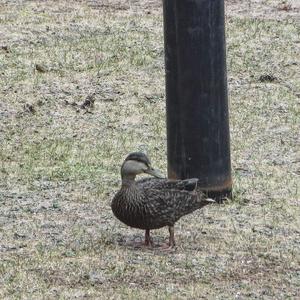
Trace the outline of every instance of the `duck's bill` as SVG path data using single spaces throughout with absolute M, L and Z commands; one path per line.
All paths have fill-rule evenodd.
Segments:
M 151 168 L 148 169 L 144 171 L 144 172 L 148 174 L 157 178 L 161 178 L 162 179 L 166 177 L 158 170 Z

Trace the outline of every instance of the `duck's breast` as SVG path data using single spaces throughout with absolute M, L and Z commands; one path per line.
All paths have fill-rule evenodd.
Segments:
M 119 220 L 127 225 L 135 228 L 146 229 L 156 229 L 168 225 L 163 219 L 157 217 L 153 212 L 154 212 L 149 199 L 146 199 L 145 195 L 141 193 L 131 193 L 120 191 L 115 196 L 113 200 L 111 205 L 113 213 Z

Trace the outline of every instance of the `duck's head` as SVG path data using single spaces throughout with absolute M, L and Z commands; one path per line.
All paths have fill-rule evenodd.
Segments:
M 158 178 L 164 178 L 164 177 L 159 171 L 152 168 L 149 158 L 143 153 L 141 152 L 133 152 L 128 155 L 123 163 L 121 168 L 121 172 L 122 178 L 130 178 L 134 179 L 136 175 L 140 174 L 145 173 Z

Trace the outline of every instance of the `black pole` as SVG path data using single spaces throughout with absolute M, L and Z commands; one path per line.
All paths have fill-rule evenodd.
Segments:
M 231 174 L 229 124 L 226 69 L 225 37 L 224 20 L 224 0 L 164 0 L 165 63 L 166 67 L 167 128 L 168 152 L 168 174 L 171 179 L 199 178 L 200 185 L 203 190 L 207 191 L 210 196 L 218 199 L 230 196 L 232 185 Z

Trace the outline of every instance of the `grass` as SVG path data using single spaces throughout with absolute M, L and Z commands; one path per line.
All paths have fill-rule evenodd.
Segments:
M 75 298 L 108 299 L 295 299 L 299 294 L 300 271 L 299 238 L 299 152 L 296 147 L 299 140 L 299 26 L 294 17 L 297 8 L 279 9 L 280 1 L 250 2 L 261 14 L 252 16 L 253 10 L 240 10 L 235 2 L 227 1 L 227 55 L 230 109 L 232 159 L 234 182 L 234 199 L 225 204 L 207 207 L 178 222 L 176 227 L 177 247 L 175 252 L 167 254 L 156 251 L 135 250 L 127 246 L 127 241 L 142 237 L 143 233 L 120 224 L 112 215 L 109 204 L 119 185 L 119 168 L 123 158 L 130 151 L 141 150 L 148 151 L 154 166 L 166 171 L 166 150 L 164 76 L 164 58 L 161 10 L 156 2 L 134 3 L 111 1 L 104 8 L 97 1 L 79 2 L 26 1 L 21 3 L 3 2 L 0 6 L 0 100 L 0 298 L 5 299 L 71 299 Z M 95 108 L 81 109 L 80 104 L 95 92 Z M 166 229 L 154 232 L 154 239 L 161 241 L 166 237 Z M 45 73 L 37 71 L 35 65 L 40 64 L 47 68 Z

